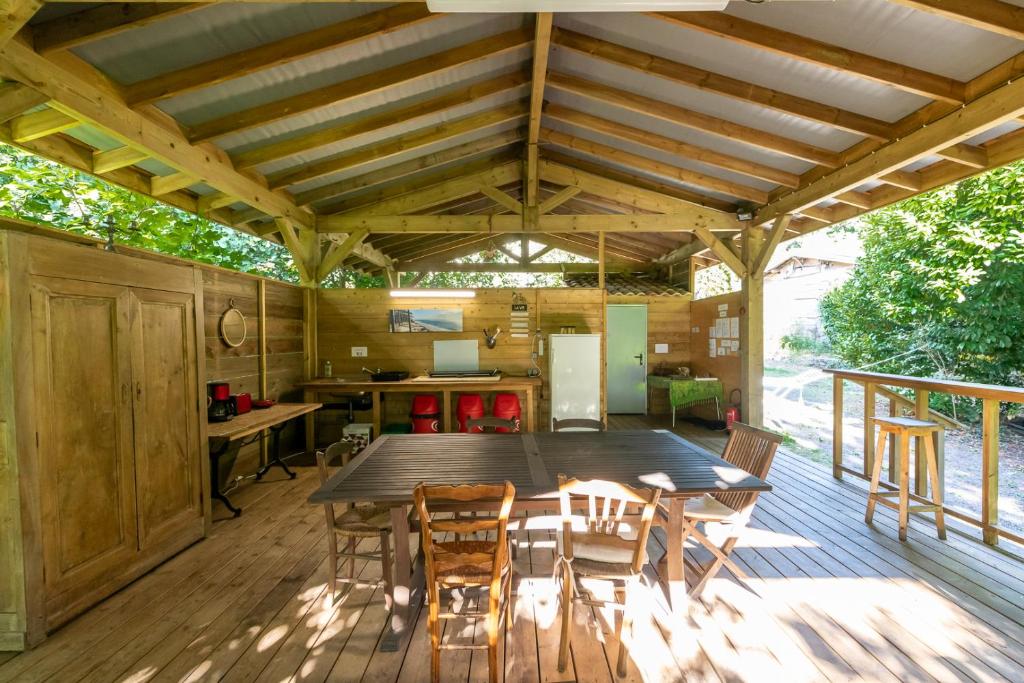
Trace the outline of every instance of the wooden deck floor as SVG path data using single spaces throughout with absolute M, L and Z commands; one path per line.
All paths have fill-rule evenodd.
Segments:
M 863 525 L 864 493 L 859 483 L 837 483 L 824 468 L 782 452 L 768 477 L 776 489 L 761 498 L 753 526 L 734 556 L 755 579 L 753 594 L 726 576 L 713 581 L 683 622 L 668 617 L 660 590 L 648 590 L 634 640 L 628 680 L 921 680 L 1024 680 L 1024 562 L 953 532 L 948 542 L 937 541 L 928 522 L 913 520 L 908 544 L 898 543 L 892 511 L 879 510 L 874 529 Z M 305 467 L 295 481 L 280 480 L 244 486 L 235 496 L 246 510 L 242 518 L 216 522 L 213 536 L 169 561 L 54 634 L 37 649 L 0 662 L 0 681 L 422 681 L 428 677 L 429 652 L 423 610 L 414 634 L 397 654 L 376 651 L 386 620 L 382 592 L 358 588 L 332 606 L 325 601 L 325 551 L 323 511 L 303 502 L 314 485 L 314 471 Z M 551 577 L 554 543 L 545 532 L 520 539 L 514 622 L 505 635 L 503 659 L 506 681 L 560 680 L 611 681 L 616 644 L 604 615 L 578 609 L 569 670 L 557 673 L 557 602 Z M 444 653 L 445 681 L 487 680 L 485 652 Z M 483 633 L 451 623 L 449 638 L 480 639 Z M 709 447 L 723 445 L 719 435 L 683 433 Z M 616 418 L 618 428 L 651 426 L 641 418 Z M 651 555 L 660 557 L 663 537 L 651 539 Z M 368 577 L 379 571 L 374 563 L 359 568 Z

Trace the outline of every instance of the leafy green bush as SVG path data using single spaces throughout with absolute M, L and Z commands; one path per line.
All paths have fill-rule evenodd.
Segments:
M 865 250 L 849 281 L 824 297 L 821 306 L 824 327 L 834 350 L 847 365 L 859 367 L 871 364 L 870 370 L 1007 385 L 1024 385 L 1024 164 L 1017 163 L 902 202 L 864 217 L 859 227 Z M 933 405 L 940 409 L 952 409 L 946 396 L 934 395 Z M 960 415 L 967 402 L 958 400 Z
M 795 354 L 825 354 L 830 353 L 831 349 L 828 343 L 818 339 L 811 335 L 801 332 L 796 332 L 782 336 L 779 343 L 781 348 Z

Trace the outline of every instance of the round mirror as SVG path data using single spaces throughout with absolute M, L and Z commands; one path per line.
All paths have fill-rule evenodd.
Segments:
M 233 348 L 239 346 L 245 341 L 247 333 L 247 329 L 245 317 L 239 309 L 234 306 L 233 299 L 230 303 L 230 308 L 222 314 L 219 325 L 219 329 L 222 340 L 226 345 Z

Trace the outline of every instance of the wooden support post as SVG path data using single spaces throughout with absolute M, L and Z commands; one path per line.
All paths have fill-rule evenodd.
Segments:
M 691 296 L 695 294 L 696 261 L 694 256 L 690 256 L 687 260 L 688 264 L 688 272 L 687 276 L 688 280 L 688 290 L 691 294 Z
M 864 383 L 864 424 L 863 429 L 864 441 L 863 470 L 865 477 L 871 477 L 875 454 L 874 447 L 874 434 L 875 428 L 874 419 L 876 412 L 876 385 L 871 383 Z
M 304 352 L 304 380 L 308 381 L 317 377 L 318 373 L 317 313 L 318 293 L 316 288 L 306 288 L 303 292 L 303 330 Z M 305 449 L 310 452 L 315 451 L 315 413 L 308 413 L 305 417 Z
M 844 379 L 838 376 L 833 376 L 833 476 L 838 479 L 842 479 L 843 449 L 843 399 Z
M 257 300 L 258 352 L 259 399 L 268 399 L 268 379 L 266 302 L 266 281 L 260 278 L 257 282 Z M 269 430 L 263 430 L 263 437 L 260 442 L 260 461 L 261 467 L 268 462 L 268 442 Z
M 598 232 L 598 288 L 604 290 L 606 282 L 605 261 L 606 261 L 605 244 L 606 241 L 604 232 Z
M 984 543 L 995 546 L 998 542 L 998 533 L 996 529 L 998 521 L 998 478 L 999 440 L 999 401 L 994 399 L 984 399 L 982 421 L 982 502 L 981 519 Z
M 899 468 L 899 461 L 897 449 L 897 441 L 895 433 L 890 433 L 887 441 L 889 464 L 888 480 L 894 484 L 898 484 Z M 898 417 L 898 405 L 891 397 L 888 402 L 889 412 L 890 417 Z
M 915 453 L 914 488 L 917 495 L 927 498 L 928 482 L 927 461 L 924 441 L 925 437 L 915 437 Z M 929 400 L 930 394 L 929 390 L 917 389 L 915 393 L 915 417 L 920 420 L 929 420 L 930 415 Z
M 742 243 L 743 258 L 740 315 L 741 397 L 741 413 L 743 422 L 759 428 L 763 426 L 764 316 L 764 288 L 763 273 L 754 270 L 755 261 L 762 250 L 766 237 L 762 229 L 750 227 L 743 232 Z

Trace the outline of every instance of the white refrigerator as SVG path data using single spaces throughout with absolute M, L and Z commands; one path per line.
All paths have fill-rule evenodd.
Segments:
M 551 393 L 551 416 L 558 419 L 575 418 L 601 419 L 601 351 L 602 337 L 598 334 L 553 334 L 548 336 L 549 348 L 549 382 Z

